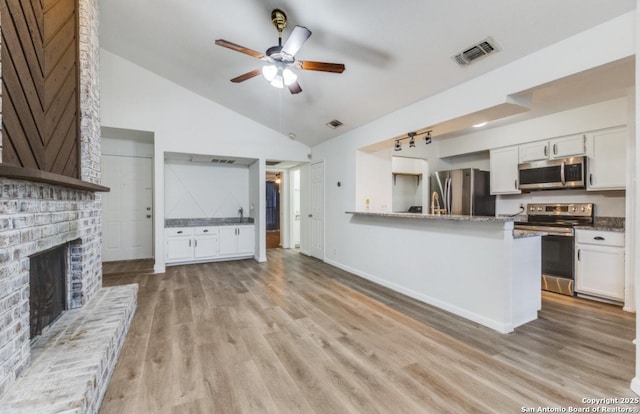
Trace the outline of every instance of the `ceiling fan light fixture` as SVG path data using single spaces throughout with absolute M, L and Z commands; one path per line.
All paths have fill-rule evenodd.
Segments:
M 267 65 L 262 68 L 262 72 L 263 76 L 266 80 L 270 82 L 273 81 L 276 76 L 278 72 L 277 66 L 273 65 Z
M 282 71 L 282 75 L 284 82 L 284 84 L 288 86 L 294 84 L 297 80 L 297 76 L 294 72 L 287 68 L 286 68 Z
M 284 83 L 282 75 L 279 74 L 275 76 L 271 82 L 271 85 L 279 89 L 281 89 L 284 87 Z

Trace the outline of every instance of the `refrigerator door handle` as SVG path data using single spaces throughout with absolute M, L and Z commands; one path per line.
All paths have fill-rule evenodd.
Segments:
M 443 207 L 447 210 L 447 214 L 451 214 L 451 178 L 447 178 L 444 185 L 445 199 L 445 207 Z
M 443 194 L 444 212 L 446 215 L 448 211 L 448 178 L 445 178 Z

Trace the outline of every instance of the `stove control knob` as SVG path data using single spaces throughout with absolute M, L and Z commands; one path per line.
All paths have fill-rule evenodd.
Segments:
M 582 212 L 586 212 L 587 210 L 585 206 L 584 205 L 581 209 Z

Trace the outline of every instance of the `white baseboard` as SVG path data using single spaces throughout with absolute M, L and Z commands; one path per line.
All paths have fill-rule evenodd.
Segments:
M 497 331 L 500 333 L 506 334 L 513 331 L 513 324 L 499 322 L 485 317 L 434 298 L 419 292 L 412 290 L 377 277 L 326 258 L 325 262 L 331 265 L 385 287 L 425 303 L 439 308 Z
M 154 273 L 156 274 L 160 273 L 164 273 L 166 272 L 166 268 L 164 264 L 154 264 Z

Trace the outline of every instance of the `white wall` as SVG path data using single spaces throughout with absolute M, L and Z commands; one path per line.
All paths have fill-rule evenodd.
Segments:
M 404 133 L 463 116 L 505 102 L 509 96 L 575 73 L 634 55 L 634 12 L 620 17 L 525 57 L 508 65 L 380 118 L 312 148 L 313 161 L 324 160 L 327 186 L 325 209 L 326 230 L 325 239 L 327 261 L 338 266 L 364 271 L 371 270 L 373 276 L 383 278 L 387 276 L 376 274 L 376 269 L 370 266 L 369 259 L 381 256 L 394 263 L 396 257 L 403 257 L 405 247 L 401 243 L 388 245 L 384 250 L 367 242 L 368 232 L 375 230 L 360 231 L 360 227 L 352 225 L 352 217 L 344 212 L 356 209 L 363 209 L 363 199 L 367 196 L 364 190 L 356 189 L 356 183 L 362 175 L 356 171 L 369 161 L 357 152 L 361 149 Z M 466 152 L 487 151 L 486 143 L 476 142 L 472 139 L 460 139 L 456 146 Z M 432 146 L 437 150 L 436 157 L 445 155 L 452 156 L 463 152 L 446 149 L 450 144 L 438 143 L 436 137 Z M 451 167 L 446 160 L 439 160 L 440 165 L 434 165 L 434 154 L 428 154 L 429 170 L 434 171 Z M 375 228 L 380 238 L 393 237 L 393 232 L 383 226 L 379 226 Z M 626 104 L 622 104 L 623 120 L 620 124 L 626 124 Z M 495 146 L 516 143 L 497 140 Z M 342 180 L 343 186 L 339 188 L 332 184 Z M 575 53 L 586 49 L 591 53 Z M 420 254 L 429 255 L 428 250 L 423 250 Z M 545 138 L 536 132 L 535 137 Z M 452 253 L 452 261 L 458 256 Z M 486 140 L 492 140 L 488 134 Z M 608 202 L 603 199 L 600 204 Z
M 194 162 L 168 159 L 165 164 L 165 218 L 212 218 L 239 217 L 239 209 L 243 208 L 245 217 L 249 216 L 250 209 L 249 200 L 249 168 L 245 166 L 219 166 Z
M 156 271 L 164 272 L 164 244 L 163 233 L 165 212 L 164 207 L 164 166 L 165 152 L 185 153 L 247 158 L 305 162 L 309 151 L 308 147 L 278 132 L 265 127 L 245 117 L 169 81 L 149 71 L 103 49 L 101 53 L 101 125 L 108 127 L 152 132 L 154 136 L 154 185 L 155 247 Z

